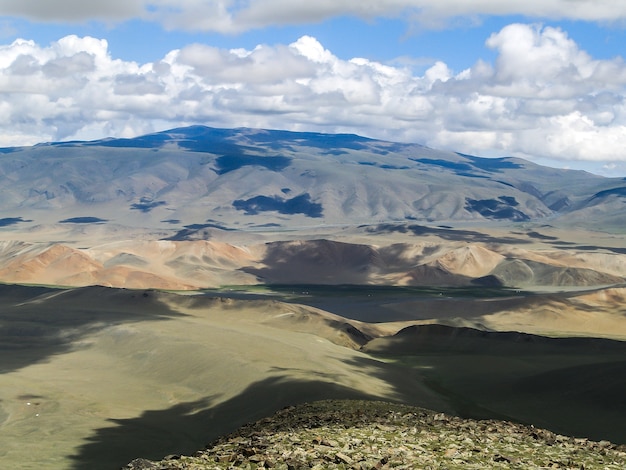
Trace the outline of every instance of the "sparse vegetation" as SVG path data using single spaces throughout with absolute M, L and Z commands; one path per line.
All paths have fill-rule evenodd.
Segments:
M 331 400 L 289 407 L 220 439 L 191 456 L 174 456 L 159 462 L 138 459 L 126 465 L 125 470 L 222 469 L 244 468 L 251 469 L 271 468 L 283 470 L 296 469 L 350 469 L 354 470 L 387 469 L 506 469 L 555 468 L 577 470 L 617 470 L 626 467 L 626 447 L 614 445 L 607 441 L 597 442 L 558 435 L 541 429 L 508 422 L 491 420 L 481 421 L 463 419 L 418 408 L 385 402 Z

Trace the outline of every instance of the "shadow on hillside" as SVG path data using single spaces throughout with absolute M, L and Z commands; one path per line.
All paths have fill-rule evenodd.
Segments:
M 263 260 L 264 268 L 243 268 L 244 272 L 256 275 L 266 283 L 275 284 L 367 284 L 371 269 L 376 267 L 377 262 L 375 250 L 369 246 L 322 240 L 312 240 L 304 243 L 276 242 L 268 243 L 267 252 Z
M 307 369 L 274 368 L 270 377 L 251 384 L 238 395 L 222 402 L 220 396 L 215 395 L 196 401 L 178 404 L 164 410 L 146 410 L 139 417 L 127 419 L 110 419 L 111 426 L 98 429 L 72 458 L 76 470 L 88 468 L 92 470 L 118 468 L 137 458 L 159 460 L 170 454 L 191 455 L 219 437 L 234 431 L 244 424 L 269 416 L 286 406 L 326 399 L 352 399 L 385 400 L 414 405 L 439 411 L 452 412 L 451 408 L 439 396 L 424 385 L 421 372 L 363 356 L 351 359 L 347 363 L 355 370 L 388 384 L 388 389 L 380 396 L 360 390 L 357 385 L 349 387 L 340 384 L 341 377 L 333 375 L 316 375 Z M 312 377 L 309 379 L 296 379 L 294 375 Z
M 478 355 L 473 357 L 449 355 L 406 356 L 407 363 L 388 363 L 366 356 L 350 358 L 347 362 L 353 369 L 381 380 L 389 387 L 382 397 L 340 384 L 337 377 L 321 375 L 309 380 L 292 378 L 312 372 L 304 369 L 275 368 L 272 373 L 279 374 L 251 384 L 238 395 L 221 402 L 222 397 L 215 395 L 195 401 L 178 404 L 164 410 L 146 410 L 138 417 L 126 419 L 110 419 L 110 425 L 96 430 L 72 457 L 74 470 L 119 468 L 136 458 L 159 460 L 170 454 L 191 455 L 219 437 L 234 431 L 242 425 L 269 416 L 285 406 L 325 399 L 384 399 L 439 411 L 459 413 L 465 417 L 503 419 L 533 423 L 560 432 L 621 442 L 624 438 L 621 426 L 625 406 L 622 393 L 626 383 L 623 377 L 625 362 L 611 362 L 612 358 L 600 359 L 591 364 L 571 360 L 561 355 L 549 355 L 533 358 L 531 367 L 523 357 L 507 358 Z M 553 364 L 543 365 L 544 359 Z M 492 408 L 491 402 L 499 404 Z
M 406 376 L 421 370 L 420 380 L 441 398 L 446 400 L 458 415 L 464 418 L 483 419 L 501 419 L 529 424 L 561 434 L 598 440 L 607 440 L 620 444 L 626 444 L 626 429 L 623 424 L 626 417 L 626 342 L 597 338 L 552 338 L 513 332 L 496 333 L 462 328 L 452 328 L 440 325 L 410 326 L 392 338 L 372 341 L 365 350 L 380 357 L 393 358 L 399 366 L 403 365 Z
M 73 349 L 78 341 L 103 329 L 120 324 L 150 320 L 166 319 L 182 315 L 170 309 L 157 298 L 161 295 L 151 290 L 139 291 L 101 287 L 89 287 L 64 290 L 60 289 L 6 285 L 0 285 L 0 374 L 17 370 L 32 364 L 44 362 L 54 355 L 62 354 Z
M 127 419 L 110 419 L 111 426 L 98 429 L 72 458 L 75 462 L 72 468 L 78 470 L 88 469 L 93 470 L 119 468 L 136 458 L 159 460 L 170 454 L 180 454 L 189 455 L 205 447 L 207 443 L 248 423 L 270 415 L 284 406 L 323 399 L 338 398 L 367 399 L 372 397 L 362 392 L 333 383 L 317 380 L 296 380 L 284 377 L 271 377 L 252 384 L 240 394 L 218 404 L 219 396 L 213 396 L 196 401 L 179 404 L 164 410 L 147 410 L 139 417 Z

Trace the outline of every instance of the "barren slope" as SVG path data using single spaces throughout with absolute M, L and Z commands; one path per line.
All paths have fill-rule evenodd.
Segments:
M 433 237 L 423 241 L 404 235 L 402 243 L 383 241 L 372 235 L 371 241 L 380 243 L 360 243 L 328 239 L 312 239 L 303 232 L 300 240 L 272 241 L 265 243 L 237 244 L 215 240 L 173 241 L 169 240 L 126 240 L 80 247 L 75 244 L 18 242 L 14 240 L 0 241 L 0 282 L 75 286 L 100 285 L 117 287 L 185 290 L 234 285 L 268 284 L 364 284 L 446 286 L 490 285 L 532 289 L 550 287 L 582 287 L 614 285 L 625 282 L 626 254 L 596 247 L 558 249 L 544 246 L 522 248 L 500 243 Z

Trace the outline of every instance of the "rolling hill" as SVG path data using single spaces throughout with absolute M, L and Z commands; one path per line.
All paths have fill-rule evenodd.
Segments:
M 410 404 L 472 418 L 500 418 L 532 424 L 570 435 L 626 443 L 623 424 L 624 400 L 624 342 L 589 338 L 548 338 L 509 332 L 408 322 L 351 320 L 321 309 L 262 296 L 255 299 L 236 299 L 203 294 L 185 295 L 157 291 L 90 287 L 71 289 L 0 285 L 0 428 L 4 440 L 0 460 L 6 468 L 116 469 L 136 458 L 160 459 L 171 453 L 194 453 L 208 442 L 249 422 L 265 417 L 286 406 L 323 399 L 375 399 Z M 610 304 L 611 297 L 596 295 L 592 298 L 574 300 L 600 310 Z M 403 293 L 379 293 L 373 297 L 383 306 Z M 624 326 L 616 311 L 613 331 Z M 445 312 L 440 308 L 431 312 L 444 320 Z M 522 303 L 532 308 L 533 298 L 522 298 Z M 611 293 L 623 301 L 624 290 Z

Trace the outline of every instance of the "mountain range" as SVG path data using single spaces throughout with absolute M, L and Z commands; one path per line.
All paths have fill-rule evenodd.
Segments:
M 517 158 L 486 158 L 430 149 L 420 145 L 381 141 L 348 134 L 327 134 L 254 129 L 219 129 L 193 125 L 128 139 L 106 139 L 87 142 L 59 142 L 0 150 L 0 226 L 81 225 L 96 224 L 157 229 L 176 239 L 189 239 L 205 228 L 218 227 L 228 229 L 283 228 L 343 224 L 363 224 L 416 221 L 421 223 L 488 222 L 536 222 L 619 231 L 626 225 L 626 179 L 607 178 L 580 171 L 552 169 Z
M 220 129 L 192 126 L 126 139 L 50 143 L 27 147 L 2 149 L 0 156 L 0 280 L 6 282 L 74 286 L 101 285 L 118 287 L 190 290 L 228 285 L 271 284 L 353 284 L 540 287 L 553 286 L 586 287 L 623 284 L 626 271 L 626 251 L 622 236 L 626 221 L 626 181 L 577 171 L 552 169 L 514 158 L 483 158 L 430 149 L 419 145 L 385 142 L 357 136 L 250 129 Z

